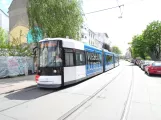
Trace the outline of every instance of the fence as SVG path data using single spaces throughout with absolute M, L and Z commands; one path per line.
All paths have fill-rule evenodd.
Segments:
M 11 56 L 7 57 L 3 56 L 0 56 L 0 78 L 15 76 L 22 75 L 27 75 L 30 70 L 33 74 L 34 72 L 34 65 L 33 58 L 31 57 L 19 57 L 13 56 L 15 57 Z

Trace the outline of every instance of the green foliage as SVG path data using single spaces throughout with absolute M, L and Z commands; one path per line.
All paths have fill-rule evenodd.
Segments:
M 147 60 L 151 60 L 151 57 L 150 56 L 146 56 L 145 60 L 146 59 Z
M 148 24 L 146 28 L 141 35 L 137 35 L 133 37 L 131 44 L 132 49 L 132 53 L 133 57 L 140 57 L 144 59 L 160 60 L 161 56 L 161 22 L 159 21 L 155 21 L 151 22 L 149 25 Z
M 7 37 L 5 30 L 0 27 L 0 45 L 2 45 L 6 43 Z
M 134 58 L 138 57 L 142 57 L 140 58 L 145 59 L 146 55 L 146 45 L 142 35 L 135 35 L 133 38 L 131 45 L 132 43 L 132 54 Z
M 7 42 L 3 42 L 3 44 L 0 44 L 0 56 L 30 56 L 32 55 L 32 51 L 29 44 L 21 44 L 21 32 L 23 31 L 20 31 L 20 37 L 16 38 L 12 37 L 12 42 L 8 43 Z
M 104 42 L 102 47 L 107 50 L 111 52 L 111 48 L 110 45 L 109 45 L 105 43 Z
M 160 60 L 161 50 L 160 52 L 161 48 L 161 22 L 159 21 L 152 21 L 154 22 L 150 23 L 144 31 L 143 34 L 144 40 L 146 43 L 146 47 L 148 52 L 149 50 L 148 54 L 155 60 Z
M 112 48 L 112 52 L 116 53 L 117 54 L 121 54 L 121 50 L 116 46 L 113 46 Z
M 83 21 L 81 7 L 81 2 L 77 0 L 28 0 L 27 10 L 28 12 L 29 24 L 31 31 L 32 29 L 32 34 L 34 38 L 35 42 L 37 42 L 36 39 L 40 33 L 36 28 L 35 30 L 35 26 L 37 26 L 42 30 L 41 33 L 45 36 L 54 38 L 55 37 L 64 37 L 68 36 L 71 38 L 75 39 L 79 39 L 79 33 L 81 28 L 80 27 Z

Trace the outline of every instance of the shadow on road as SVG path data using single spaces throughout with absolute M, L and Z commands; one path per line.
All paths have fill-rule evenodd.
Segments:
M 161 75 L 150 75 L 149 77 L 161 78 Z
M 56 92 L 72 87 L 81 83 L 85 81 L 83 81 L 70 85 L 66 86 L 62 88 L 52 89 L 48 89 L 42 88 L 44 89 L 40 88 L 42 89 L 36 87 L 24 89 L 20 90 L 16 92 L 11 93 L 5 96 L 7 98 L 10 100 L 30 100 L 35 99 L 42 96 L 52 93 Z
M 96 76 L 93 76 L 93 77 L 86 79 L 77 83 L 75 83 L 71 85 L 66 86 L 61 88 L 55 89 L 44 89 L 40 88 L 42 89 L 36 87 L 32 88 L 25 89 L 27 88 L 18 91 L 16 92 L 11 93 L 5 96 L 7 98 L 11 100 L 30 100 L 35 99 L 37 98 L 51 93 L 58 92 L 65 89 L 75 86 L 82 83 L 83 82 L 84 82 Z M 95 75 L 98 76 L 102 74 L 97 74 L 99 75 Z
M 6 96 L 5 97 L 11 100 L 30 100 L 35 99 L 44 95 L 46 95 L 50 93 L 54 92 L 54 90 L 48 89 L 42 89 L 36 88 L 30 89 L 32 88 L 28 89 L 23 89 L 19 91 L 15 92 L 12 93 Z
M 148 75 L 148 74 L 144 72 L 148 77 L 155 78 L 161 78 L 161 75 L 154 74 Z

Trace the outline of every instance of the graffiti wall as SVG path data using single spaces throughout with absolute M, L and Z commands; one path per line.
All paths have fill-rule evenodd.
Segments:
M 31 57 L 17 57 L 13 56 L 15 57 L 10 56 L 8 57 L 0 56 L 0 78 L 8 77 L 8 76 L 12 77 L 10 76 L 24 75 L 28 74 L 28 73 L 30 70 L 33 74 L 34 72 L 34 65 L 33 58 Z

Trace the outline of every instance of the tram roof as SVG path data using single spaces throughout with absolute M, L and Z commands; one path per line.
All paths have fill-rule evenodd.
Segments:
M 41 40 L 38 42 L 49 41 L 59 40 L 66 41 L 72 41 L 70 40 L 75 41 L 76 41 L 76 40 L 65 38 L 45 38 Z
M 82 44 L 84 49 L 84 46 L 87 46 L 91 48 L 101 50 L 100 48 L 97 48 L 88 44 L 86 44 L 76 40 L 65 38 L 46 38 L 44 39 L 39 41 L 39 42 L 48 41 L 60 40 L 64 41 L 62 42 L 65 43 L 65 44 L 70 42 L 71 44 L 71 41 L 73 45 L 74 43 L 76 47 L 77 45 L 76 49 L 78 46 L 78 49 L 80 44 L 82 47 Z M 76 48 L 74 46 L 70 44 L 71 45 L 67 44 L 69 48 L 70 45 L 70 47 L 73 46 L 72 48 Z M 83 47 L 79 48 L 82 49 L 82 48 Z
M 70 48 L 78 49 L 83 50 L 84 50 L 84 43 L 81 42 L 76 40 L 65 38 L 46 38 L 44 39 L 39 41 L 39 42 L 48 41 L 55 41 L 53 40 L 57 41 L 55 40 L 61 40 L 63 43 L 63 47 Z

